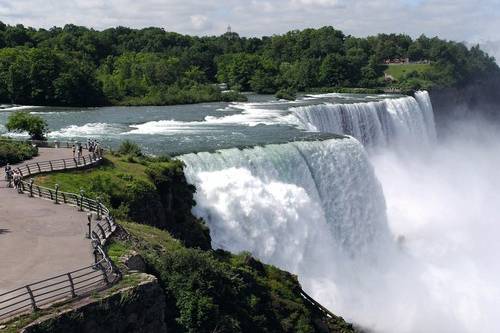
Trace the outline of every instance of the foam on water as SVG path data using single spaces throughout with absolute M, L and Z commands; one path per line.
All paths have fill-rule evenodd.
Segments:
M 123 131 L 116 125 L 105 123 L 88 123 L 81 126 L 73 125 L 68 126 L 59 130 L 50 132 L 48 136 L 52 138 L 68 138 L 81 137 L 79 138 L 102 136 L 118 135 Z

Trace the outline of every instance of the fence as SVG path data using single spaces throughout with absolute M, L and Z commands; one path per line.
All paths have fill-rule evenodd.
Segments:
M 336 316 L 326 308 L 306 293 L 304 290 L 300 289 L 300 293 L 303 299 L 309 303 L 317 310 L 327 317 L 332 318 L 336 318 Z
M 79 141 L 54 141 L 38 140 L 24 139 L 16 138 L 0 137 L 0 141 L 15 141 L 27 143 L 32 145 L 36 145 L 37 147 L 46 148 L 70 148 Z M 81 142 L 82 146 L 87 149 L 87 143 L 85 142 Z
M 94 258 L 94 264 L 80 269 L 40 281 L 0 294 L 0 321 L 27 312 L 37 310 L 55 303 L 82 296 L 105 288 L 116 281 L 119 277 L 119 273 L 115 268 L 103 249 L 106 241 L 116 228 L 116 224 L 107 207 L 97 200 L 86 198 L 81 194 L 70 193 L 35 185 L 32 179 L 28 182 L 22 179 L 19 188 L 20 193 L 28 192 L 29 196 L 43 198 L 52 200 L 56 203 L 63 203 L 75 206 L 81 210 L 85 210 L 97 213 L 97 221 L 93 224 L 89 217 L 89 231 L 87 236 L 91 241 Z M 76 159 L 65 159 L 27 164 L 17 168 L 23 178 L 37 174 L 54 171 L 83 168 L 98 164 L 102 161 L 102 157 L 95 155 L 90 155 L 86 158 Z

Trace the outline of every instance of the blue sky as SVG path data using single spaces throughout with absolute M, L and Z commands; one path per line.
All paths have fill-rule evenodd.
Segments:
M 33 0 L 0 0 L 0 20 L 11 24 L 18 23 L 38 27 L 60 26 L 69 23 L 91 26 L 97 29 L 120 25 L 135 27 L 160 26 L 168 30 L 200 35 L 222 34 L 230 23 L 234 31 L 246 36 L 258 36 L 284 32 L 294 29 L 331 25 L 349 34 L 364 36 L 384 32 L 401 32 L 416 36 L 423 34 L 461 41 L 485 43 L 491 49 L 499 49 L 500 31 L 500 0 L 370 0 L 249 0 L 245 1 L 233 0 Z

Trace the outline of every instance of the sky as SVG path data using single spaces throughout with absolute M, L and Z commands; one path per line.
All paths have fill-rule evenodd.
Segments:
M 119 25 L 137 28 L 152 26 L 162 27 L 169 31 L 199 35 L 219 35 L 225 32 L 229 25 L 242 36 L 257 36 L 279 34 L 292 30 L 329 25 L 355 36 L 364 36 L 389 32 L 405 33 L 415 37 L 422 34 L 471 43 L 480 43 L 500 60 L 500 0 L 301 0 L 111 0 L 0 0 L 0 20 L 9 24 L 21 23 L 28 26 L 49 28 L 55 25 L 62 26 L 68 23 L 89 26 L 100 30 Z

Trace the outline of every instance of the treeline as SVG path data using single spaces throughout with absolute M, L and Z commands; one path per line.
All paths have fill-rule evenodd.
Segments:
M 221 36 L 201 37 L 182 35 L 157 28 L 134 29 L 119 27 L 98 31 L 74 25 L 52 28 L 48 30 L 6 25 L 0 22 L 0 101 L 24 104 L 57 105 L 150 104 L 169 104 L 238 99 L 238 94 L 222 94 L 214 83 L 225 82 L 232 89 L 239 91 L 251 90 L 260 93 L 274 93 L 280 90 L 293 91 L 306 91 L 321 88 L 379 88 L 390 84 L 410 89 L 456 86 L 493 74 L 498 75 L 499 69 L 494 60 L 477 47 L 468 48 L 464 44 L 422 36 L 415 40 L 405 35 L 381 35 L 365 38 L 347 36 L 331 27 L 290 32 L 286 34 L 259 38 L 244 38 L 235 33 L 227 33 Z M 429 70 L 422 72 L 409 72 L 397 84 L 384 81 L 385 59 L 408 58 L 412 61 L 430 60 Z

